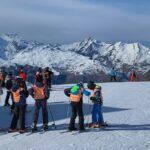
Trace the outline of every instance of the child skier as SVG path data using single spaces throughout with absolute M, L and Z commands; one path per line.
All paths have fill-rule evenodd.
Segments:
M 15 81 L 11 90 L 13 97 L 15 107 L 14 110 L 13 117 L 11 122 L 11 126 L 10 127 L 9 132 L 13 132 L 20 131 L 18 132 L 22 133 L 26 132 L 25 124 L 25 120 L 26 104 L 26 99 L 28 96 L 28 92 L 25 87 L 25 85 L 22 79 L 20 78 L 16 78 Z M 19 118 L 19 123 L 20 127 L 18 131 L 17 126 L 17 124 Z
M 35 132 L 33 131 L 37 131 L 37 125 L 39 113 L 40 108 L 42 107 L 43 122 L 43 126 L 44 130 L 47 130 L 48 128 L 48 117 L 47 104 L 47 100 L 49 97 L 49 90 L 45 84 L 44 86 L 43 79 L 42 75 L 38 74 L 40 75 L 37 75 L 35 81 L 36 79 L 35 86 L 34 84 L 30 90 L 29 88 L 29 92 L 31 96 L 35 99 L 35 107 L 34 114 L 33 119 L 34 117 L 32 131 Z
M 92 117 L 92 123 L 88 125 L 90 126 L 88 127 L 93 127 L 93 128 L 102 126 L 106 126 L 108 125 L 104 122 L 101 108 L 103 103 L 103 99 L 101 90 L 101 86 L 97 85 L 96 84 L 94 90 L 93 88 L 93 93 L 91 97 L 90 96 L 90 100 L 93 102 Z

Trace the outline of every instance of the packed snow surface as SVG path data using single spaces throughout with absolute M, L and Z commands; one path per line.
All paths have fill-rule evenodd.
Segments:
M 104 118 L 110 126 L 100 130 L 96 129 L 86 129 L 90 132 L 79 133 L 81 134 L 73 134 L 72 132 L 66 133 L 62 133 L 67 127 L 69 121 L 69 117 L 67 117 L 67 112 L 69 103 L 67 97 L 63 94 L 63 89 L 72 85 L 53 85 L 53 91 L 51 92 L 51 96 L 48 102 L 51 109 L 57 125 L 57 130 L 52 129 L 42 134 L 38 133 L 31 134 L 27 133 L 21 135 L 17 133 L 0 134 L 0 150 L 40 150 L 146 150 L 150 149 L 150 86 L 150 82 L 127 82 L 123 83 L 101 83 L 104 100 L 103 111 Z M 1 98 L 0 103 L 0 127 L 4 128 L 9 127 L 12 115 L 11 117 L 8 107 L 3 107 L 6 92 L 4 89 L 4 94 Z M 27 101 L 28 101 L 28 111 L 31 110 L 31 112 L 26 114 L 26 125 L 32 125 L 32 117 L 34 109 L 34 101 L 30 96 Z M 85 124 L 90 120 L 91 122 L 91 114 L 89 111 L 89 107 L 88 98 L 84 96 L 84 107 L 83 107 L 85 115 Z M 49 126 L 53 123 L 51 119 L 51 116 L 49 112 Z M 37 125 L 41 126 L 43 122 L 40 115 L 39 124 Z

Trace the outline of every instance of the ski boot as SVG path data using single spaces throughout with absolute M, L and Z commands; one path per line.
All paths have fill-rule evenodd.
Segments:
M 37 126 L 35 125 L 32 127 L 31 128 L 32 132 L 36 132 L 37 130 Z
M 49 127 L 47 126 L 49 125 L 43 125 L 44 132 L 45 131 L 47 131 Z

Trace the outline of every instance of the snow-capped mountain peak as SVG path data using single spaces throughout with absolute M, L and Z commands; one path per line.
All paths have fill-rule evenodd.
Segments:
M 18 35 L 8 34 L 0 36 L 0 59 L 1 65 L 4 65 L 10 63 L 10 65 L 14 64 L 18 64 L 23 65 L 28 64 L 34 66 L 44 67 L 49 66 L 53 68 L 54 70 L 58 71 L 73 72 L 81 74 L 86 73 L 100 72 L 101 71 L 106 72 L 110 67 L 114 66 L 120 70 L 123 66 L 128 66 L 128 67 L 132 66 L 136 64 L 138 70 L 142 71 L 142 70 L 146 71 L 150 70 L 150 48 L 147 47 L 139 43 L 129 43 L 118 42 L 111 44 L 99 41 L 90 37 L 80 42 L 76 42 L 71 44 L 62 44 L 64 45 L 57 44 L 51 45 L 53 44 L 45 44 L 38 42 L 33 42 L 35 41 L 29 42 L 22 40 Z M 144 64 L 144 68 L 142 67 Z

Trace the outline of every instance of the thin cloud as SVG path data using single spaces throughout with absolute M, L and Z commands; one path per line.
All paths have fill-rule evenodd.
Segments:
M 56 43 L 66 43 L 81 40 L 89 36 L 97 37 L 95 38 L 111 42 L 118 41 L 145 41 L 147 42 L 150 37 L 148 33 L 150 30 L 150 19 L 149 15 L 145 14 L 136 15 L 135 13 L 126 11 L 125 9 L 121 10 L 109 5 L 102 3 L 86 3 L 85 1 L 73 0 L 38 0 L 34 1 L 20 0 L 6 0 L 1 3 L 0 8 L 0 18 L 1 22 L 0 27 L 0 33 L 16 33 L 20 34 L 25 38 L 31 40 L 35 40 L 46 41 Z

